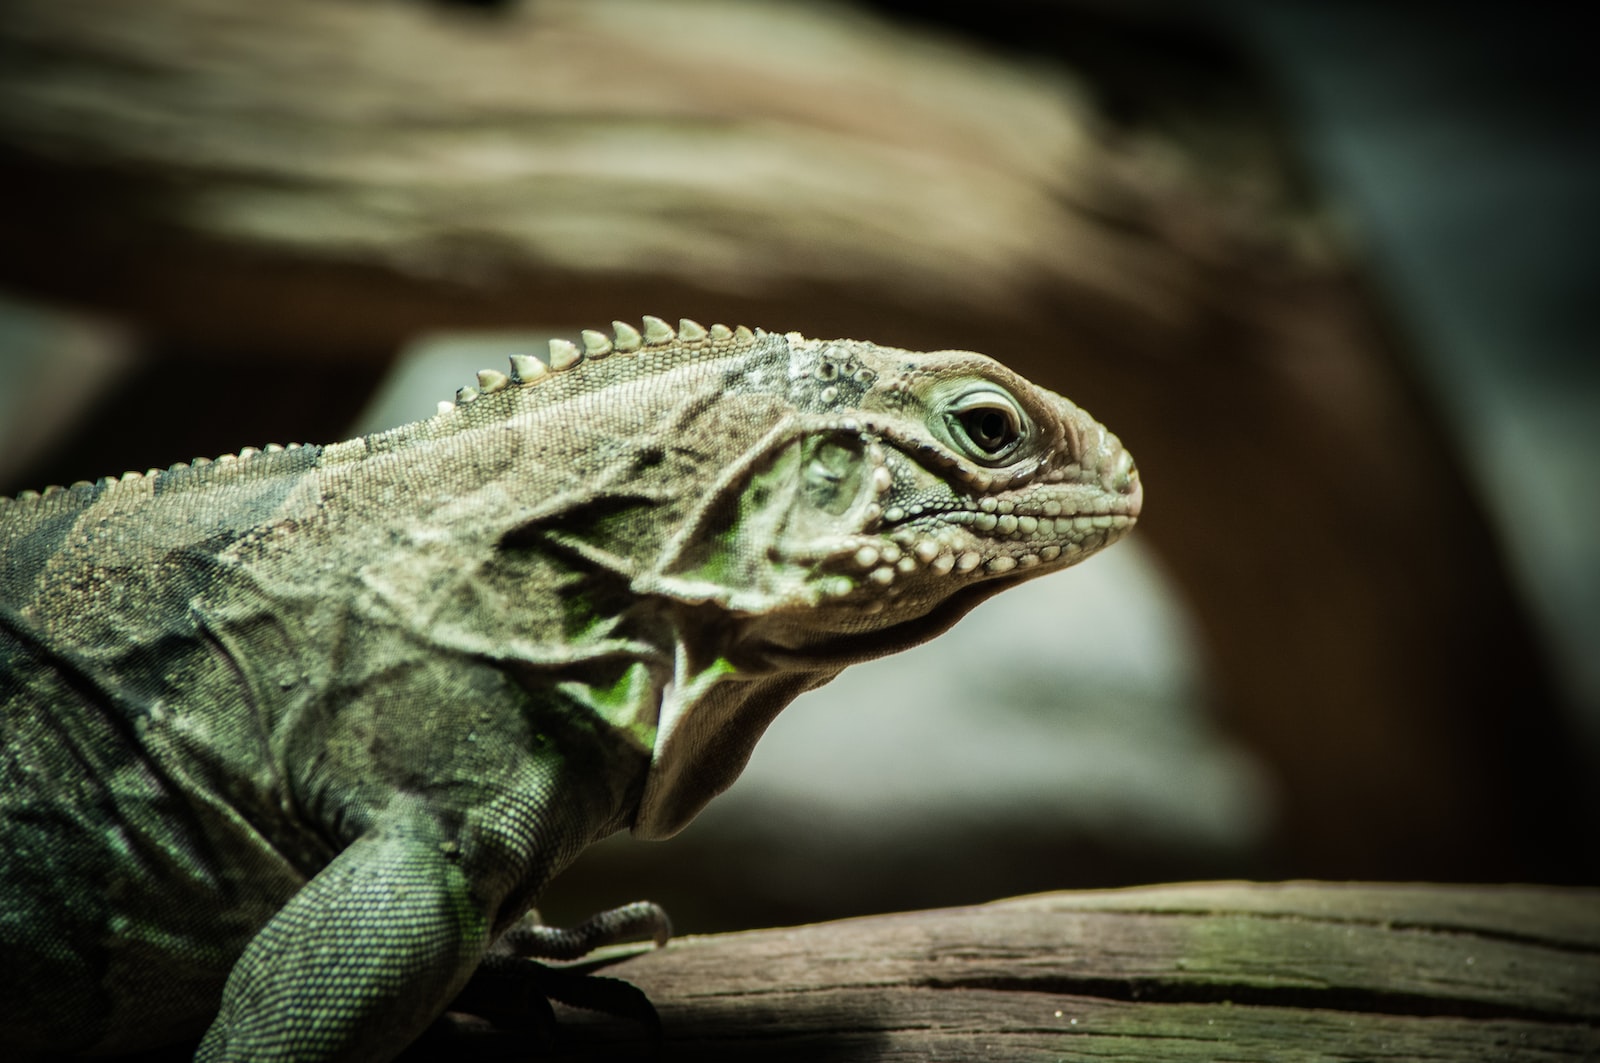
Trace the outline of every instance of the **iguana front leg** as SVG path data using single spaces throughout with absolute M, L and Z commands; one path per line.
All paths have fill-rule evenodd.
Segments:
M 487 950 L 492 917 L 485 899 L 476 894 L 453 845 L 430 819 L 383 825 L 352 843 L 288 902 L 249 944 L 226 982 L 221 1008 L 195 1058 L 206 1063 L 300 1059 L 385 1060 L 396 1054 L 438 1015 L 463 986 Z

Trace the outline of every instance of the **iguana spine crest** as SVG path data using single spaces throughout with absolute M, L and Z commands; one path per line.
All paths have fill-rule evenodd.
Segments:
M 460 407 L 507 388 L 538 385 L 587 361 L 596 361 L 614 354 L 636 354 L 644 350 L 664 352 L 670 347 L 690 353 L 709 351 L 729 355 L 769 334 L 764 330 L 713 324 L 709 329 L 690 319 L 681 319 L 676 330 L 662 318 L 645 314 L 642 331 L 623 321 L 613 321 L 614 338 L 593 329 L 582 330 L 583 348 L 565 338 L 550 338 L 548 360 L 524 353 L 509 355 L 510 374 L 488 368 L 477 371 L 477 383 L 457 389 L 454 401 L 440 400 L 436 415 L 446 417 Z M 270 444 L 260 447 L 248 446 L 213 458 L 201 456 L 160 469 L 130 470 L 122 474 L 22 491 L 15 495 L 0 495 L 0 507 L 34 503 L 68 493 L 104 489 L 118 483 L 126 483 L 213 466 L 223 467 L 248 462 L 255 457 L 300 450 L 304 443 Z

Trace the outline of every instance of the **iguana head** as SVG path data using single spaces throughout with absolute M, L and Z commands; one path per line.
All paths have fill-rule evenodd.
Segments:
M 1125 535 L 1141 509 L 1139 474 L 1117 438 L 1067 400 L 1026 381 L 989 357 L 963 350 L 919 353 L 855 341 L 832 341 L 647 318 L 643 331 L 618 323 L 614 337 L 586 331 L 583 346 L 552 340 L 550 364 L 515 358 L 513 378 L 558 384 L 529 389 L 510 419 L 535 431 L 558 413 L 566 486 L 553 490 L 547 472 L 514 541 L 564 553 L 568 564 L 626 583 L 626 618 L 601 618 L 586 628 L 608 638 L 621 631 L 669 631 L 674 663 L 656 698 L 629 710 L 628 726 L 653 744 L 652 766 L 633 829 L 647 838 L 672 834 L 736 776 L 769 720 L 798 693 L 824 683 L 849 664 L 925 642 L 997 590 L 1078 561 Z M 505 390 L 508 377 L 487 373 L 482 391 Z M 457 396 L 477 406 L 477 392 Z
M 655 565 L 662 590 L 746 615 L 770 656 L 786 648 L 804 654 L 806 662 L 859 660 L 918 642 L 951 623 L 980 599 L 1002 587 L 1076 562 L 1122 537 L 1138 516 L 1142 494 L 1137 471 L 1116 437 L 1067 400 L 1026 381 L 989 357 L 965 351 L 916 353 L 854 341 L 812 341 L 793 333 L 784 337 L 789 413 L 753 448 L 732 457 L 701 511 Z

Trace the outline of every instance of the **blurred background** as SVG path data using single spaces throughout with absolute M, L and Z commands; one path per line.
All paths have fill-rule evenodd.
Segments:
M 425 416 L 477 370 L 581 328 L 650 314 L 989 353 L 1089 409 L 1138 457 L 1149 497 L 1137 534 L 1104 556 L 991 601 L 931 646 L 853 670 L 780 715 L 741 781 L 671 843 L 605 842 L 558 881 L 543 907 L 558 920 L 645 895 L 668 905 L 683 930 L 702 931 L 987 900 L 1028 891 L 1221 877 L 1583 882 L 1600 881 L 1600 360 L 1595 359 L 1599 157 L 1574 15 L 1538 6 L 1236 0 L 991 0 L 987 3 L 550 0 L 474 4 L 392 0 L 0 1 L 0 491 L 13 492 L 278 442 L 334 440 Z

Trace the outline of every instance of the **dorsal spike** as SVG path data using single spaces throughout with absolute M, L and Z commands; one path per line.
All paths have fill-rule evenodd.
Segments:
M 726 324 L 716 323 L 711 326 L 709 330 L 709 336 L 715 342 L 725 342 L 733 338 L 734 333 Z
M 754 338 L 754 333 L 746 326 L 740 325 L 735 328 L 734 333 L 736 340 L 742 344 L 751 342 Z
M 620 321 L 613 321 L 616 340 L 614 349 L 619 352 L 630 353 L 638 350 L 642 343 L 642 337 L 639 331 L 630 324 Z
M 551 370 L 558 372 L 570 369 L 582 360 L 583 354 L 579 348 L 569 340 L 562 338 L 551 338 L 548 342 L 550 357 L 549 362 Z
M 480 394 L 491 394 L 505 388 L 510 382 L 509 377 L 505 374 L 493 369 L 482 369 L 476 373 Z
M 643 334 L 644 340 L 647 345 L 656 346 L 668 344 L 674 341 L 678 337 L 675 331 L 664 319 L 646 314 L 643 318 L 644 329 Z
M 685 318 L 680 320 L 677 332 L 677 337 L 681 342 L 690 343 L 697 343 L 705 340 L 708 335 L 707 330 L 697 322 L 690 319 Z
M 587 358 L 594 359 L 606 357 L 612 352 L 613 346 L 610 340 L 604 333 L 591 329 L 586 329 L 581 331 L 581 337 L 584 342 L 584 353 Z
M 527 354 L 514 354 L 509 356 L 508 360 L 511 366 L 514 379 L 519 383 L 524 384 L 533 383 L 543 379 L 548 375 L 549 369 L 542 361 L 535 356 Z
M 454 403 L 448 400 L 439 400 L 437 404 L 436 415 L 444 415 L 453 412 L 456 408 Z
M 463 405 L 468 404 L 474 401 L 478 398 L 480 393 L 477 388 L 470 386 L 465 386 L 458 389 L 455 398 L 456 405 Z

